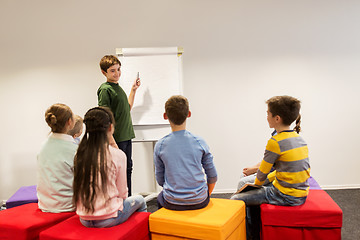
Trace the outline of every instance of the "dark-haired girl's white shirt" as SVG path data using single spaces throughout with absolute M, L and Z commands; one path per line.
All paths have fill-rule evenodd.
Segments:
M 95 201 L 94 212 L 87 212 L 84 208 L 83 204 L 79 200 L 76 207 L 76 212 L 80 217 L 81 219 L 88 220 L 99 220 L 111 218 L 118 216 L 118 210 L 123 211 L 123 200 L 127 198 L 128 194 L 126 174 L 126 156 L 124 152 L 116 148 L 109 146 L 109 151 L 107 155 L 108 164 L 108 168 L 107 191 L 107 195 L 99 194 L 96 197 Z
M 52 133 L 43 145 L 37 157 L 37 186 L 38 206 L 42 211 L 51 212 L 63 212 L 74 211 L 75 208 L 72 202 L 73 190 L 72 191 L 74 157 L 76 153 L 78 146 L 75 142 L 73 137 L 67 134 Z

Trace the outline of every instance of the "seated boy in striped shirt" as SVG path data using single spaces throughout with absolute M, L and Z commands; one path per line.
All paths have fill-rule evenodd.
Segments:
M 278 134 L 271 137 L 267 144 L 264 156 L 256 175 L 255 182 L 256 185 L 263 185 L 266 179 L 274 178 L 271 184 L 258 189 L 234 195 L 231 199 L 236 200 L 242 200 L 246 203 L 247 209 L 247 231 L 248 239 L 259 239 L 260 223 L 259 204 L 266 203 L 277 205 L 290 206 L 300 205 L 304 203 L 308 194 L 309 190 L 308 178 L 310 177 L 310 169 L 307 144 L 297 132 L 300 128 L 300 120 L 299 116 L 300 106 L 300 100 L 289 96 L 276 96 L 267 100 L 268 109 L 267 114 L 267 118 L 270 128 L 274 128 Z M 296 120 L 296 131 L 290 129 L 290 125 Z M 272 167 L 276 170 L 268 176 Z

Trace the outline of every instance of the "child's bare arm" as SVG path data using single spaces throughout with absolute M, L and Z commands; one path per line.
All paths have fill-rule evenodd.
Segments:
M 134 82 L 131 89 L 128 99 L 129 104 L 130 106 L 130 110 L 132 109 L 134 102 L 136 92 L 140 85 L 141 85 L 140 78 L 137 78 Z
M 243 172 L 244 176 L 248 176 L 257 172 L 257 171 L 260 166 L 261 162 L 259 162 L 259 163 L 253 166 L 249 167 L 243 169 Z
M 215 186 L 215 183 L 208 183 L 207 185 L 208 185 L 209 194 L 210 196 Z

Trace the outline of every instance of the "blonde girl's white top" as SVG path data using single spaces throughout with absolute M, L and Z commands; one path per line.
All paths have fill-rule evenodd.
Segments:
M 41 210 L 45 212 L 62 212 L 75 211 L 75 208 L 72 202 L 73 192 L 72 184 L 73 182 L 73 171 L 74 159 L 78 146 L 75 142 L 73 137 L 66 134 L 52 133 L 43 145 L 37 157 L 37 187 L 38 205 Z

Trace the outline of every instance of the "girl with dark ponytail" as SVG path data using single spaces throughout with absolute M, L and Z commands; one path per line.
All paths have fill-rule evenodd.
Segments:
M 144 199 L 141 195 L 128 197 L 128 193 L 126 175 L 126 155 L 120 150 L 110 145 L 109 142 L 112 138 L 114 130 L 114 118 L 112 113 L 107 107 L 96 107 L 91 109 L 85 114 L 84 121 L 86 128 L 85 133 L 80 143 L 75 157 L 74 166 L 74 179 L 73 186 L 74 192 L 73 201 L 77 209 L 76 211 L 80 218 L 81 223 L 87 227 L 94 227 L 98 228 L 115 226 L 125 221 L 136 211 L 146 212 L 147 207 Z

